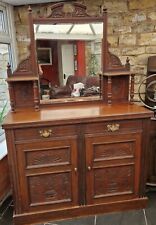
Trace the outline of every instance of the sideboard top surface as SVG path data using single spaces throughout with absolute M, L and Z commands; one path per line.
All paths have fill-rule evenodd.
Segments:
M 5 128 L 27 126 L 31 126 L 43 124 L 43 123 L 47 125 L 50 123 L 53 124 L 60 124 L 62 123 L 67 124 L 87 122 L 92 122 L 100 120 L 105 120 L 103 121 L 118 119 L 126 119 L 145 118 L 149 118 L 154 114 L 149 110 L 141 106 L 134 104 L 115 104 L 111 105 L 103 104 L 96 104 L 92 105 L 86 104 L 88 105 L 81 105 L 61 106 L 45 107 L 40 109 L 39 111 L 35 111 L 29 108 L 20 110 L 16 112 L 9 112 L 4 121 L 3 126 Z

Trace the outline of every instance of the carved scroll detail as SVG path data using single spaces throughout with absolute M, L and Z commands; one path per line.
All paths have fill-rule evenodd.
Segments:
M 17 68 L 15 72 L 28 72 L 32 71 L 30 59 L 30 57 L 27 57 L 27 58 L 20 62 L 20 63 Z
M 51 12 L 45 17 L 50 18 L 57 18 L 74 17 L 84 17 L 89 16 L 86 11 L 86 6 L 82 5 L 78 3 L 60 3 L 50 6 L 50 10 L 47 10 Z

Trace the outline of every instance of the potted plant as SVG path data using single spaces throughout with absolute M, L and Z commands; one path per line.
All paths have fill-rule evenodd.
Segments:
M 0 143 L 4 138 L 4 130 L 2 128 L 2 123 L 5 116 L 6 110 L 5 112 L 7 105 L 7 101 L 2 109 L 2 111 L 0 111 Z

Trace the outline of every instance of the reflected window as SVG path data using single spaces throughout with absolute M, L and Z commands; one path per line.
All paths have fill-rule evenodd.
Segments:
M 15 34 L 13 30 L 13 26 L 12 7 L 8 5 L 1 2 L 0 3 L 0 113 L 7 101 L 8 102 L 6 110 L 6 112 L 9 108 L 9 99 L 8 86 L 6 81 L 7 75 L 7 66 L 8 62 L 10 64 L 12 69 L 15 68 L 16 56 L 14 53 L 15 49 L 14 44 L 15 37 L 14 36 Z M 13 56 L 14 54 L 14 58 Z

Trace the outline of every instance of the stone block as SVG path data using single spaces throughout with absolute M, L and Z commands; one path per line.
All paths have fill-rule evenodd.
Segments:
M 131 29 L 132 31 L 131 26 L 126 26 L 122 25 L 124 26 L 120 25 L 122 26 L 115 26 L 113 29 L 114 33 L 123 33 L 121 34 L 127 33 L 131 33 Z
M 140 34 L 140 38 L 138 40 L 138 44 L 141 45 L 146 45 L 149 46 L 147 45 L 153 46 L 151 45 L 156 45 L 156 33 L 146 33 L 144 34 Z
M 135 47 L 126 47 L 122 49 L 122 55 L 138 55 L 146 53 L 145 52 L 145 47 L 140 46 L 140 47 L 133 46 Z
M 132 10 L 140 10 L 145 9 L 152 8 L 156 6 L 156 1 L 154 0 L 130 0 L 129 3 L 129 9 Z
M 146 47 L 146 53 L 152 54 L 156 54 L 156 46 L 150 46 Z
M 108 42 L 109 42 L 111 47 L 117 47 L 118 45 L 119 39 L 117 35 L 112 35 L 108 37 Z
M 119 45 L 131 46 L 136 45 L 136 34 L 123 34 L 119 36 Z
M 147 65 L 147 61 L 149 56 L 151 55 L 149 54 L 141 54 L 143 55 L 138 55 L 136 58 L 136 65 Z
M 149 19 L 153 21 L 156 20 L 156 12 L 150 12 L 147 16 Z
M 122 15 L 118 13 L 115 13 L 111 14 L 113 13 L 108 13 L 108 28 L 110 26 L 114 26 L 112 27 L 118 26 L 118 27 L 122 25 L 120 24 L 124 24 L 123 21 Z
M 135 71 L 136 76 L 139 74 L 146 75 L 147 71 L 147 65 L 134 65 L 133 70 L 134 71 Z
M 128 8 L 127 1 L 123 0 L 116 1 L 112 0 L 106 0 L 105 2 L 104 0 L 104 5 L 108 10 L 108 12 L 116 12 L 114 13 L 119 12 L 127 12 L 128 10 Z
M 135 33 L 140 33 L 138 34 L 143 33 L 150 32 L 154 32 L 155 28 L 155 27 L 154 23 L 153 23 L 146 21 L 142 23 L 137 24 L 139 23 L 136 23 L 132 25 L 132 32 Z
M 133 17 L 132 20 L 132 24 L 133 23 L 141 22 L 146 20 L 146 14 L 142 12 L 138 12 L 140 13 L 136 13 Z

